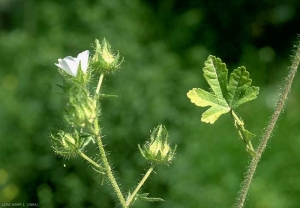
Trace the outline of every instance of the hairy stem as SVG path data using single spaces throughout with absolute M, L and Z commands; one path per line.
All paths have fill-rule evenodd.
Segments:
M 117 196 L 121 204 L 121 206 L 125 208 L 126 206 L 126 204 L 125 199 L 119 187 L 113 174 L 107 158 L 101 138 L 101 129 L 99 125 L 98 118 L 96 118 L 94 122 L 94 126 L 95 134 L 100 154 L 101 159 L 103 163 L 105 173 L 106 173 L 109 180 L 113 188 L 113 189 Z M 105 74 L 101 74 L 99 80 L 95 93 L 95 102 L 97 102 L 98 95 L 100 94 L 100 90 L 102 83 L 104 75 Z
M 144 184 L 145 182 L 152 172 L 155 166 L 153 163 L 151 166 L 145 174 L 144 176 L 133 192 L 127 200 L 126 203 L 126 207 L 129 207 L 132 202 L 134 199 L 134 198 L 140 189 Z
M 239 118 L 233 110 L 231 110 L 231 114 L 234 120 L 235 121 L 239 124 L 237 125 L 244 125 L 244 122 L 239 119 Z
M 97 143 L 99 148 L 100 154 L 105 170 L 105 171 L 112 186 L 121 204 L 123 208 L 127 207 L 126 204 L 124 197 L 119 187 L 113 174 L 110 166 L 108 162 L 104 148 L 102 143 L 101 138 L 100 136 L 97 136 Z
M 95 167 L 99 169 L 100 171 L 104 171 L 104 168 L 100 165 L 85 154 L 83 152 L 79 151 L 78 150 L 78 155 L 79 155 L 90 163 Z
M 248 134 L 246 133 L 248 132 L 244 127 L 244 123 L 236 114 L 232 109 L 231 112 L 231 117 L 233 118 L 234 124 L 235 127 L 238 133 L 241 140 L 242 140 L 246 147 L 246 151 L 252 156 L 254 156 L 256 154 L 254 149 L 253 148 L 251 141 L 250 142 L 251 136 Z
M 99 78 L 98 84 L 96 90 L 96 96 L 98 96 L 100 92 L 100 90 L 104 76 L 104 74 L 101 74 Z
M 295 54 L 293 58 L 291 66 L 289 68 L 289 72 L 285 80 L 284 87 L 281 93 L 279 100 L 271 118 L 258 147 L 256 153 L 257 153 L 252 159 L 249 167 L 246 173 L 245 177 L 238 195 L 236 203 L 233 207 L 236 208 L 241 208 L 243 207 L 251 182 L 257 167 L 257 165 L 266 147 L 268 141 L 273 131 L 275 125 L 278 119 L 278 118 L 284 107 L 284 105 L 287 99 L 288 94 L 290 91 L 293 80 L 298 68 L 300 60 L 300 40 L 296 49 L 296 50 Z

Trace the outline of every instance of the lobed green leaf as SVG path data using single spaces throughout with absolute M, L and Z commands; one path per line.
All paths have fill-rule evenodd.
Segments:
M 225 64 L 220 59 L 210 55 L 205 63 L 205 67 L 203 69 L 203 75 L 206 80 L 211 88 L 213 92 L 208 92 L 202 89 L 198 88 L 194 88 L 187 93 L 187 97 L 191 100 L 191 102 L 198 106 L 203 107 L 212 106 L 202 114 L 201 121 L 212 124 L 223 114 L 227 113 L 231 110 L 235 109 L 239 106 L 244 103 L 252 100 L 256 98 L 259 91 L 258 87 L 251 86 L 252 81 L 249 77 L 249 72 L 247 72 L 245 67 L 239 67 L 233 71 L 230 75 L 229 82 L 228 81 L 228 71 Z
M 213 106 L 206 111 L 202 114 L 202 116 L 201 121 L 213 124 L 221 115 L 230 111 L 230 108 L 224 98 L 218 98 L 217 96 L 198 88 L 194 88 L 187 93 L 188 98 L 190 98 L 191 102 L 200 107 Z
M 204 75 L 203 75 L 206 80 L 217 97 L 221 98 L 227 95 L 227 77 L 228 71 L 225 64 L 221 62 L 221 59 L 215 57 L 210 55 L 205 63 L 205 67 L 203 69 Z
M 256 98 L 258 93 L 259 93 L 259 88 L 257 87 L 250 87 L 252 81 L 249 77 L 249 73 L 250 72 L 246 71 L 246 68 L 242 66 L 243 67 L 239 67 L 236 69 L 231 73 L 228 88 L 228 100 L 227 100 L 229 105 L 232 109 L 236 109 L 239 106 L 244 103 L 252 100 Z

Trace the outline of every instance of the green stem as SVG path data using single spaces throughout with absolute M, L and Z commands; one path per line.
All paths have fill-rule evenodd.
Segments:
M 298 45 L 295 54 L 293 58 L 291 67 L 289 67 L 289 72 L 285 80 L 284 87 L 281 94 L 275 110 L 274 111 L 272 116 L 266 129 L 259 145 L 256 152 L 257 153 L 252 159 L 249 166 L 247 171 L 236 201 L 236 204 L 232 207 L 238 208 L 242 208 L 244 205 L 245 200 L 255 172 L 256 172 L 257 165 L 265 149 L 269 139 L 272 134 L 275 125 L 284 107 L 284 105 L 287 99 L 288 93 L 290 92 L 291 86 L 299 65 L 300 59 L 300 42 L 299 40 Z
M 104 74 L 102 73 L 99 78 L 99 79 L 95 93 L 94 100 L 95 104 L 97 104 L 99 93 L 100 95 L 100 91 L 104 76 Z M 100 129 L 98 121 L 98 118 L 96 118 L 94 122 L 94 130 L 96 134 L 96 136 L 100 135 Z
M 99 150 L 101 159 L 105 170 L 104 170 L 120 202 L 123 208 L 124 207 L 125 208 L 126 206 L 125 198 L 124 197 L 120 189 L 112 172 L 112 170 L 107 159 L 107 157 L 104 148 L 101 138 L 101 129 L 99 126 L 98 119 L 96 118 L 94 122 L 94 126 L 95 134 Z M 101 74 L 99 78 L 98 84 L 95 93 L 95 102 L 97 102 L 98 95 L 100 94 L 100 91 L 104 75 L 105 74 Z
M 100 90 L 104 76 L 104 74 L 101 74 L 99 78 L 98 84 L 96 90 L 95 96 L 98 96 L 100 92 Z
M 234 125 L 240 137 L 246 146 L 246 150 L 252 157 L 256 154 L 254 149 L 253 148 L 252 144 L 249 138 L 245 132 L 246 131 L 247 131 L 244 127 L 244 123 L 236 114 L 232 109 L 231 112 L 231 117 L 232 117 L 234 121 Z
M 100 154 L 105 170 L 105 171 L 112 186 L 122 206 L 122 207 L 126 208 L 127 207 L 126 204 L 124 197 L 117 183 L 115 178 L 114 177 L 110 166 L 107 159 L 104 148 L 102 143 L 101 138 L 100 136 L 97 136 L 97 143 L 99 148 Z
M 145 174 L 144 176 L 133 192 L 127 200 L 126 203 L 126 207 L 129 207 L 133 200 L 136 195 L 147 179 L 149 177 L 155 166 L 153 163 L 151 166 Z
M 97 168 L 102 171 L 104 171 L 104 168 L 89 157 L 82 152 L 80 151 L 78 151 L 78 155 L 79 155 L 90 163 Z
M 231 115 L 232 115 L 234 120 L 240 125 L 243 126 L 244 124 L 244 122 L 240 120 L 238 116 L 237 116 L 233 110 L 231 110 Z

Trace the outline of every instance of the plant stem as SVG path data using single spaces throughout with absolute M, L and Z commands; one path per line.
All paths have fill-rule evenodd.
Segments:
M 231 110 L 231 117 L 232 117 L 234 121 L 234 125 L 241 139 L 246 146 L 246 151 L 252 156 L 254 156 L 256 153 L 254 149 L 253 148 L 251 141 L 250 142 L 251 136 L 248 134 L 247 133 L 248 131 L 246 130 L 244 126 L 244 122 L 239 118 L 233 110 Z
M 239 118 L 233 110 L 231 110 L 231 115 L 233 116 L 234 122 L 235 120 L 238 124 L 239 125 L 244 125 L 244 122 L 239 119 Z
M 289 72 L 285 80 L 284 87 L 281 93 L 279 100 L 267 127 L 259 145 L 256 152 L 257 153 L 252 159 L 249 167 L 246 173 L 245 177 L 238 195 L 236 203 L 233 207 L 238 208 L 242 208 L 244 205 L 245 200 L 253 177 L 257 167 L 257 165 L 262 155 L 262 154 L 266 147 L 268 141 L 273 131 L 275 125 L 278 119 L 278 118 L 284 107 L 284 105 L 287 99 L 288 94 L 290 91 L 293 80 L 298 68 L 300 60 L 300 40 L 296 49 L 296 51 L 292 61 L 292 65 L 289 68 Z
M 155 166 L 153 163 L 151 166 L 145 174 L 144 176 L 133 192 L 127 200 L 126 203 L 126 207 L 129 207 L 133 200 L 136 195 L 145 182 L 152 172 Z
M 103 163 L 104 168 L 110 182 L 123 208 L 124 207 L 125 208 L 126 206 L 125 198 L 124 197 L 115 179 L 108 161 L 106 155 L 103 144 L 101 138 L 101 129 L 99 126 L 98 118 L 96 118 L 94 122 L 94 126 L 95 134 L 100 154 L 101 159 Z M 100 90 L 102 83 L 104 75 L 105 74 L 101 74 L 99 80 L 95 93 L 95 102 L 97 102 L 97 97 L 100 93 Z
M 100 92 L 100 90 L 102 83 L 104 75 L 105 74 L 101 74 L 99 78 L 98 84 L 96 89 L 96 93 L 95 96 L 98 96 Z
M 89 157 L 82 152 L 80 151 L 78 151 L 78 154 L 90 163 L 97 168 L 102 171 L 104 171 L 104 168 Z
M 98 96 L 99 96 L 102 83 L 103 82 L 104 74 L 102 73 L 99 78 L 99 79 L 95 93 L 94 97 L 94 101 L 96 105 L 98 101 Z M 94 127 L 93 125 L 95 136 L 96 137 L 101 136 L 101 129 L 100 129 L 98 117 L 96 117 L 94 121 Z
M 115 178 L 114 177 L 110 166 L 107 159 L 104 148 L 102 143 L 101 138 L 100 136 L 97 136 L 97 141 L 100 153 L 101 158 L 107 175 L 110 182 L 113 187 L 114 190 L 122 206 L 122 207 L 126 208 L 127 207 L 126 204 L 124 197 L 117 183 Z

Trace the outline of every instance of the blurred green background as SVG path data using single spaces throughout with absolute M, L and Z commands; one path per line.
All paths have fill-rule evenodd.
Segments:
M 168 0 L 163 1 L 153 0 L 90 0 L 86 1 L 76 0 L 0 0 L 0 202 L 39 203 L 40 207 L 95 207 L 108 208 L 117 207 L 107 182 L 101 187 L 99 176 L 81 159 L 64 160 L 55 156 L 50 146 L 49 131 L 62 121 L 63 103 L 57 85 L 61 80 L 54 62 L 68 55 L 76 56 L 81 51 L 89 49 L 95 38 L 106 37 L 113 47 L 118 50 L 125 59 L 121 70 L 113 76 L 106 76 L 102 92 L 110 94 L 117 94 L 119 98 L 111 98 L 103 101 L 102 125 L 105 136 L 104 140 L 118 180 L 122 185 L 123 190 L 129 190 L 141 177 L 148 165 L 142 158 L 137 147 L 149 137 L 150 130 L 162 122 L 168 128 L 172 145 L 178 144 L 178 151 L 173 164 L 168 167 L 158 167 L 143 190 L 152 196 L 164 198 L 166 202 L 156 203 L 138 202 L 134 207 L 185 208 L 230 207 L 234 202 L 249 160 L 243 144 L 238 138 L 229 116 L 223 116 L 213 125 L 200 123 L 200 116 L 205 111 L 189 102 L 186 92 L 194 87 L 208 88 L 202 75 L 204 62 L 209 54 L 221 57 L 231 72 L 236 66 L 244 65 L 250 72 L 254 85 L 261 87 L 258 99 L 241 107 L 238 112 L 244 120 L 248 129 L 258 135 L 253 141 L 255 147 L 273 109 L 288 66 L 300 24 L 300 0 L 275 1 L 271 0 L 254 1 L 250 0 L 217 1 L 191 0 L 182 1 Z M 265 208 L 300 207 L 300 156 L 299 103 L 300 77 L 296 76 L 286 108 L 258 167 L 246 204 L 250 208 Z M 89 147 L 90 153 L 96 153 L 95 147 Z

